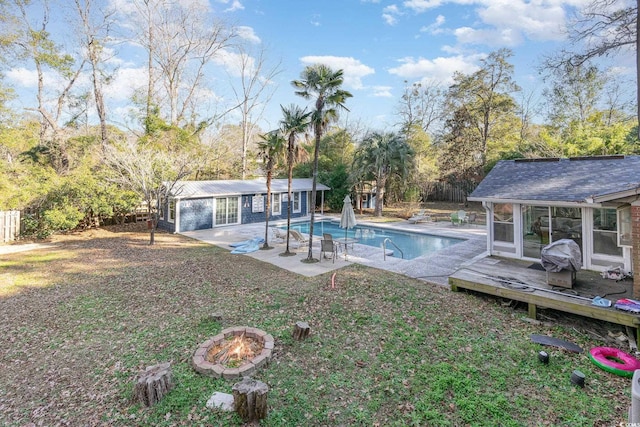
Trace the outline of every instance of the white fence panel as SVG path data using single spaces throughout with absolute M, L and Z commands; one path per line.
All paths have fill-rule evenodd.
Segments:
M 0 232 L 2 233 L 3 243 L 13 241 L 17 238 L 20 232 L 20 211 L 16 210 L 9 211 L 0 211 Z

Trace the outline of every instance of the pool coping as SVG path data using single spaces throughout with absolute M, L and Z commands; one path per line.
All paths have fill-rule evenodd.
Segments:
M 274 249 L 251 252 L 243 255 L 258 259 L 307 277 L 311 277 L 333 271 L 354 263 L 360 264 L 447 286 L 449 276 L 462 266 L 478 257 L 485 256 L 487 247 L 485 226 L 479 225 L 453 226 L 448 222 L 425 222 L 414 224 L 404 220 L 393 222 L 381 223 L 359 219 L 358 224 L 382 228 L 386 228 L 432 235 L 464 239 L 464 241 L 431 254 L 420 256 L 411 260 L 388 257 L 384 260 L 382 251 L 362 244 L 355 244 L 353 253 L 349 251 L 347 257 L 339 256 L 335 261 L 323 259 L 315 263 L 300 262 L 308 256 L 308 246 L 297 247 L 295 242 L 290 241 L 290 249 L 294 252 L 295 256 L 281 256 L 285 248 L 284 242 L 272 239 L 268 242 Z M 257 237 L 265 237 L 265 222 L 217 227 L 212 229 L 184 232 L 180 234 L 230 250 L 229 244 Z M 336 217 L 325 215 L 316 215 L 315 221 L 328 220 L 336 221 Z M 314 258 L 317 251 L 319 258 L 319 236 L 314 236 Z M 273 221 L 268 226 L 280 226 L 287 221 Z M 310 217 L 306 216 L 291 224 L 308 221 Z

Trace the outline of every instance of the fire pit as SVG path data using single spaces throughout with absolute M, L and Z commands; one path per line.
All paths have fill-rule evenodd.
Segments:
M 193 356 L 192 361 L 195 370 L 201 374 L 219 378 L 233 379 L 242 376 L 249 376 L 259 368 L 269 361 L 274 345 L 274 337 L 261 330 L 251 327 L 231 327 L 223 330 L 217 335 L 200 344 Z

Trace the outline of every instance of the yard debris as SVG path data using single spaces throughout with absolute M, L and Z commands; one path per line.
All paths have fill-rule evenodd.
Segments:
M 583 349 L 577 345 L 568 341 L 544 335 L 531 334 L 530 338 L 533 342 L 538 343 L 544 345 L 553 346 L 566 349 L 571 352 L 578 353 L 582 353 Z
M 627 277 L 631 277 L 621 267 L 617 267 L 609 266 L 601 273 L 602 278 L 614 280 L 619 281 L 623 280 Z
M 620 331 L 616 333 L 609 331 L 608 334 L 608 336 L 616 340 L 616 341 L 623 342 L 628 341 L 628 338 L 624 333 Z

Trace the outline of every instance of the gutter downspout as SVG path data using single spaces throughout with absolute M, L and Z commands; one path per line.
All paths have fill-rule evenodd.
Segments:
M 491 243 L 493 226 L 492 203 L 487 202 L 482 200 L 482 205 L 485 210 L 486 220 L 487 242 L 487 251 L 490 256 L 492 255 L 492 247 Z

